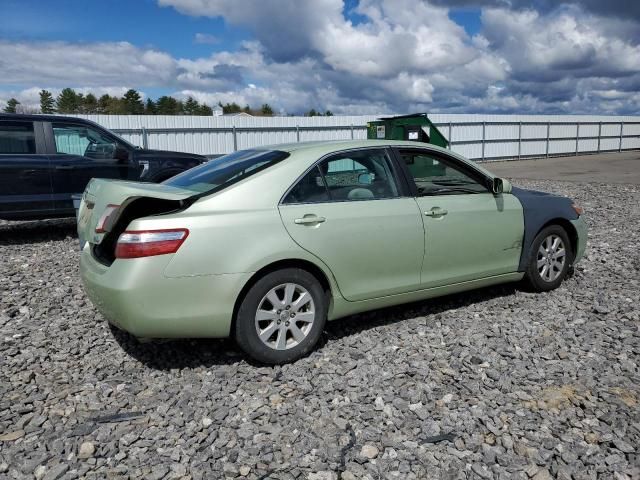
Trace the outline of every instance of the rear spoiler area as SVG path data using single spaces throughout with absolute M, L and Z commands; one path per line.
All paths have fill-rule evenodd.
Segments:
M 133 220 L 143 217 L 171 213 L 187 208 L 201 197 L 195 192 L 166 185 L 99 179 L 93 179 L 88 185 L 82 197 L 78 212 L 78 233 L 80 240 L 88 242 L 98 260 L 106 265 L 110 265 L 115 258 L 115 246 L 119 236 Z

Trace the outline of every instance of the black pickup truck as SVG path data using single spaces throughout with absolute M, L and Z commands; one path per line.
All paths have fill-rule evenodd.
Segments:
M 205 162 L 207 157 L 194 154 L 144 149 L 134 146 L 96 123 L 83 119 L 51 115 L 0 114 L 0 220 L 24 220 L 71 216 L 75 214 L 72 195 L 82 193 L 91 178 L 108 178 L 159 183 L 183 171 Z

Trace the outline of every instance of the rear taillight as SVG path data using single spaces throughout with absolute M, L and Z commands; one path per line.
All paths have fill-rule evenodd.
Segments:
M 96 226 L 95 231 L 97 233 L 105 233 L 109 221 L 111 216 L 119 209 L 120 205 L 109 204 L 106 207 Z
M 169 229 L 165 230 L 133 231 L 126 231 L 119 236 L 117 243 L 115 253 L 115 258 L 124 259 L 137 258 L 175 253 L 180 247 L 187 237 L 190 232 L 186 229 Z

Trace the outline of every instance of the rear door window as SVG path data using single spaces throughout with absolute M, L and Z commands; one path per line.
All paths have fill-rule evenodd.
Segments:
M 282 203 L 316 203 L 330 201 L 358 201 L 394 198 L 400 196 L 399 189 L 390 159 L 385 149 L 373 149 L 371 150 L 359 150 L 341 153 L 333 156 L 322 161 L 304 176 L 289 192 Z
M 188 189 L 201 193 L 212 193 L 227 187 L 275 164 L 288 157 L 288 152 L 273 150 L 243 150 L 220 157 L 188 170 L 171 178 L 163 183 L 176 187 Z
M 34 130 L 32 122 L 24 122 L 2 121 L 0 124 L 0 154 L 36 154 L 36 146 Z

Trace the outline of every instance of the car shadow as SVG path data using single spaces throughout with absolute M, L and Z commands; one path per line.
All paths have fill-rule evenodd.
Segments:
M 522 289 L 519 283 L 509 283 L 443 296 L 365 312 L 329 322 L 317 348 L 322 348 L 325 343 L 378 327 L 390 325 L 418 317 L 425 317 L 428 326 L 434 324 L 439 314 L 489 300 L 513 295 L 517 290 Z
M 0 245 L 9 245 L 32 244 L 53 241 L 58 241 L 63 240 L 69 237 L 77 237 L 75 218 L 65 218 L 63 219 L 57 219 L 30 221 L 8 222 L 0 221 Z
M 152 369 L 161 370 L 220 366 L 245 362 L 257 368 L 266 366 L 253 361 L 243 353 L 231 339 L 197 339 L 140 341 L 131 335 L 111 325 L 112 332 L 116 341 L 128 355 Z M 422 316 L 426 317 L 428 322 L 441 313 L 496 298 L 513 295 L 517 289 L 517 284 L 505 284 L 446 296 L 367 312 L 350 316 L 328 323 L 316 349 L 324 348 L 330 342 L 371 329 Z

